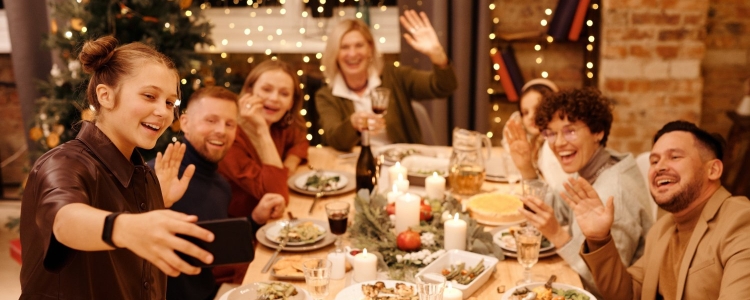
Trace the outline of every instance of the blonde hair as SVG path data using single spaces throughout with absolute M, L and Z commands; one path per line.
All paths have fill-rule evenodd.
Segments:
M 252 92 L 254 85 L 263 73 L 274 70 L 280 70 L 289 75 L 293 82 L 293 93 L 292 97 L 293 103 L 291 107 L 278 122 L 274 123 L 283 128 L 293 125 L 297 126 L 301 128 L 305 128 L 305 121 L 300 112 L 303 105 L 303 94 L 300 85 L 299 79 L 293 68 L 287 63 L 280 60 L 266 60 L 255 67 L 247 76 L 240 93 L 240 96 Z
M 337 60 L 342 38 L 346 34 L 352 31 L 359 31 L 372 49 L 372 58 L 370 62 L 370 68 L 376 70 L 379 75 L 383 67 L 383 62 L 381 54 L 376 48 L 374 39 L 367 25 L 359 19 L 345 19 L 336 25 L 329 36 L 328 39 L 321 63 L 325 68 L 324 75 L 331 80 L 340 72 L 338 65 Z

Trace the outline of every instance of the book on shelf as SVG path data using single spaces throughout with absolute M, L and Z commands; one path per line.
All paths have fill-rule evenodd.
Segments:
M 589 8 L 590 0 L 579 0 L 577 8 L 574 17 L 572 21 L 571 28 L 568 37 L 569 41 L 577 41 L 581 35 L 581 33 L 588 9 Z
M 548 35 L 552 36 L 555 40 L 562 41 L 568 39 L 570 32 L 572 23 L 578 9 L 579 1 L 577 0 L 560 0 L 556 8 L 548 28 Z
M 521 89 L 524 83 L 523 77 L 517 62 L 514 50 L 511 46 L 507 46 L 492 54 L 491 56 L 493 63 L 498 64 L 497 74 L 500 76 L 500 81 L 503 88 L 509 101 L 518 101 L 521 93 Z

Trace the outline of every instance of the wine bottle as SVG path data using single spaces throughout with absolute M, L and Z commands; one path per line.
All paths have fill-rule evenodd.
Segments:
M 365 130 L 361 132 L 361 150 L 356 167 L 356 188 L 358 192 L 361 189 L 367 189 L 371 194 L 377 182 L 375 160 L 370 148 L 369 141 L 369 132 Z

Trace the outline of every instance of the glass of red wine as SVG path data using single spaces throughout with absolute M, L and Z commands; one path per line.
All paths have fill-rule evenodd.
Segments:
M 335 246 L 337 250 L 341 250 L 341 236 L 346 233 L 347 227 L 350 204 L 346 202 L 340 201 L 332 201 L 334 202 L 326 203 L 325 207 L 329 223 L 329 227 L 332 234 L 336 235 Z
M 387 88 L 383 87 L 378 87 L 373 89 L 370 93 L 370 97 L 372 104 L 372 109 L 374 114 L 381 115 L 385 115 L 390 100 L 391 90 Z

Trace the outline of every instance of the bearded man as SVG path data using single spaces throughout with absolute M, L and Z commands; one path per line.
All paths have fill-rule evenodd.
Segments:
M 562 196 L 573 211 L 586 240 L 581 250 L 581 256 L 587 264 L 604 299 L 750 299 L 750 201 L 745 197 L 733 197 L 721 184 L 723 147 L 721 141 L 690 122 L 675 121 L 667 124 L 655 135 L 653 148 L 650 154 L 650 166 L 648 176 L 651 194 L 658 206 L 670 213 L 658 220 L 647 235 L 644 255 L 629 268 L 623 265 L 609 233 L 615 211 L 611 197 L 605 207 L 593 189 L 582 180 L 570 180 L 566 187 L 567 194 Z

